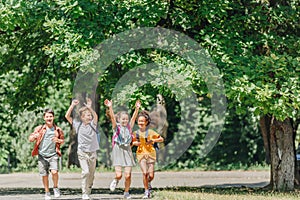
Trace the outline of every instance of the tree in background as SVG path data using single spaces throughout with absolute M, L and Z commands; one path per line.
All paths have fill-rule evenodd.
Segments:
M 46 104 L 45 98 L 50 94 L 49 86 L 53 86 L 59 91 L 62 87 L 62 83 L 66 80 L 73 82 L 79 69 L 87 71 L 91 69 L 82 67 L 79 63 L 91 52 L 93 47 L 115 34 L 138 27 L 154 27 L 158 26 L 179 31 L 189 36 L 198 42 L 208 51 L 222 74 L 226 89 L 230 112 L 233 110 L 244 117 L 249 111 L 259 117 L 267 155 L 270 159 L 271 169 L 271 187 L 275 190 L 292 190 L 294 186 L 295 158 L 295 135 L 299 125 L 299 86 L 299 1 L 294 0 L 276 1 L 228 1 L 224 0 L 192 1 L 173 0 L 165 1 L 95 1 L 23 1 L 16 2 L 9 2 L 1 3 L 0 36 L 0 74 L 4 75 L 13 72 L 16 81 L 10 83 L 12 89 L 3 88 L 1 92 L 8 109 L 13 113 L 17 113 L 24 109 L 33 110 Z M 150 49 L 131 52 L 118 58 L 99 79 L 98 98 L 100 103 L 111 94 L 112 89 L 122 75 L 137 65 L 153 61 L 168 63 L 180 73 L 185 73 L 183 69 L 189 64 L 183 62 L 175 56 Z M 211 98 L 201 77 L 194 76 L 191 69 L 191 80 L 196 94 L 205 101 Z M 167 99 L 175 100 L 169 90 L 162 85 L 156 86 L 149 86 L 147 91 L 153 99 L 156 94 L 151 93 L 154 88 Z M 1 135 L 11 141 L 15 133 Z M 131 98 L 138 98 L 146 95 L 140 91 Z M 9 143 L 3 146 L 2 152 L 7 155 Z M 168 134 L 177 128 L 170 123 Z M 104 112 L 103 108 L 98 104 L 100 113 Z M 168 102 L 167 106 L 176 104 Z M 178 109 L 174 116 L 180 113 Z M 35 92 L 29 92 L 28 88 Z

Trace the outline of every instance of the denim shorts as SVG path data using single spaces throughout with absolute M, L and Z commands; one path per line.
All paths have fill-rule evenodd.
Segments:
M 57 170 L 58 172 L 58 158 L 59 158 L 57 154 L 54 155 L 50 157 L 46 157 L 39 155 L 38 156 L 38 167 L 40 176 L 47 176 L 51 170 Z

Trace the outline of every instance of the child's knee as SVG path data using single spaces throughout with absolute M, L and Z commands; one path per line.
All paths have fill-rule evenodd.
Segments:
M 120 180 L 122 177 L 122 173 L 120 172 L 116 172 L 116 179 Z
M 150 176 L 149 175 L 149 173 L 147 172 L 143 172 L 143 176 L 146 177 Z
M 148 176 L 150 180 L 153 180 L 154 178 L 154 174 L 150 173 L 149 172 L 149 176 Z
M 53 175 L 57 175 L 58 173 L 58 171 L 56 170 L 51 170 L 51 174 Z
M 126 180 L 130 180 L 131 178 L 131 174 L 125 174 L 125 178 Z

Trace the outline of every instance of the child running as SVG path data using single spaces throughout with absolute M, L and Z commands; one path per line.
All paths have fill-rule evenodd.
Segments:
M 135 164 L 131 148 L 132 140 L 132 129 L 135 123 L 136 118 L 138 114 L 138 111 L 140 107 L 140 100 L 136 101 L 135 110 L 132 117 L 129 123 L 129 114 L 124 111 L 118 113 L 115 118 L 112 106 L 112 101 L 105 99 L 104 103 L 109 109 L 109 114 L 112 124 L 112 128 L 114 132 L 112 139 L 112 157 L 113 165 L 115 168 L 115 176 L 114 180 L 110 183 L 110 191 L 114 191 L 119 181 L 122 177 L 122 167 L 124 167 L 125 175 L 125 180 L 124 199 L 131 199 L 129 192 L 131 181 L 131 174 L 132 168 Z
M 96 165 L 97 154 L 96 151 L 99 150 L 99 146 L 97 136 L 96 125 L 97 127 L 98 117 L 96 113 L 92 108 L 92 102 L 90 98 L 87 98 L 85 106 L 81 107 L 79 111 L 80 120 L 74 120 L 71 116 L 72 111 L 75 106 L 79 104 L 79 100 L 73 100 L 65 116 L 68 121 L 74 128 L 77 135 L 78 141 L 78 146 L 77 150 L 78 158 L 82 171 L 81 175 L 82 181 L 82 199 L 86 200 L 91 198 L 90 196 L 93 184 Z
M 34 148 L 32 152 L 32 156 L 38 155 L 38 167 L 40 176 L 42 176 L 42 181 L 44 186 L 45 192 L 45 200 L 50 200 L 51 198 L 49 187 L 49 171 L 51 172 L 53 181 L 53 185 L 54 197 L 57 198 L 60 196 L 60 191 L 58 187 L 58 157 L 62 155 L 60 150 L 60 146 L 64 143 L 64 134 L 61 128 L 54 124 L 54 111 L 51 109 L 45 109 L 43 116 L 45 123 L 44 125 L 37 126 L 34 130 L 34 132 L 30 134 L 29 139 L 30 142 L 35 142 Z
M 147 199 L 150 198 L 151 194 L 150 193 L 152 188 L 151 187 L 151 182 L 154 178 L 154 168 L 156 160 L 156 150 L 154 146 L 154 143 L 162 142 L 165 140 L 158 133 L 153 130 L 148 128 L 149 125 L 151 121 L 151 119 L 148 112 L 146 111 L 141 111 L 139 115 L 138 116 L 138 123 L 139 129 L 136 131 L 134 133 L 133 145 L 137 146 L 136 156 L 143 174 L 143 181 L 145 192 L 143 198 L 143 199 Z

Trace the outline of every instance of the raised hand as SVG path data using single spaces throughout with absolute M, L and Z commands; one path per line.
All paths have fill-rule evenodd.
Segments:
M 137 100 L 135 104 L 136 109 L 137 108 L 140 108 L 141 107 L 141 103 L 140 100 Z
M 104 102 L 104 103 L 107 107 L 111 107 L 112 105 L 112 101 L 109 101 L 107 98 Z
M 72 105 L 75 106 L 79 104 L 81 102 L 79 100 L 75 99 L 72 101 Z
M 90 98 L 86 98 L 86 103 L 84 105 L 89 108 L 93 107 L 92 106 L 92 100 Z

